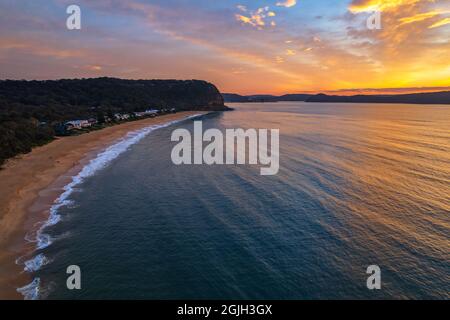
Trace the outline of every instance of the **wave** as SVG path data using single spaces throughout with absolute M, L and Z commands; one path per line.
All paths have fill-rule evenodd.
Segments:
M 17 289 L 17 292 L 21 293 L 23 296 L 25 300 L 36 300 L 39 298 L 40 284 L 40 278 L 34 278 L 32 282 L 29 284 L 23 287 Z
M 43 266 L 49 263 L 51 261 L 43 254 L 41 253 L 39 254 L 33 258 L 24 262 L 25 268 L 24 266 L 24 271 L 29 272 L 34 272 L 38 270 Z
M 61 194 L 54 202 L 49 211 L 49 217 L 36 232 L 34 236 L 30 235 L 25 236 L 25 240 L 36 243 L 36 250 L 41 250 L 46 248 L 52 244 L 55 239 L 48 234 L 44 232 L 48 227 L 56 225 L 61 219 L 61 215 L 58 213 L 60 208 L 73 204 L 73 201 L 68 199 L 72 193 L 76 190 L 76 186 L 80 185 L 85 179 L 92 176 L 109 165 L 113 160 L 126 151 L 132 146 L 157 129 L 164 128 L 183 121 L 201 116 L 203 114 L 195 114 L 190 116 L 158 125 L 154 125 L 130 132 L 123 138 L 100 153 L 86 164 L 77 175 L 73 176 L 71 182 L 64 186 Z M 35 278 L 31 283 L 16 290 L 24 296 L 24 299 L 39 299 L 39 292 L 40 278 Z M 35 272 L 51 261 L 41 253 L 24 263 L 24 270 L 28 272 Z

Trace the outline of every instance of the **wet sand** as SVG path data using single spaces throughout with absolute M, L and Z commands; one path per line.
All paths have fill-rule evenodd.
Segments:
M 31 253 L 34 249 L 34 244 L 27 242 L 24 238 L 35 226 L 37 222 L 45 219 L 48 215 L 48 210 L 53 202 L 59 195 L 63 186 L 70 181 L 70 177 L 77 173 L 88 160 L 115 141 L 125 136 L 128 132 L 136 130 L 152 125 L 161 124 L 193 115 L 203 113 L 190 111 L 129 122 L 76 136 L 62 137 L 44 146 L 35 148 L 30 153 L 22 155 L 8 161 L 0 172 L 0 299 L 23 299 L 22 295 L 16 292 L 16 288 L 23 286 L 29 283 L 31 279 L 28 274 L 22 272 L 22 267 L 14 263 L 18 257 Z

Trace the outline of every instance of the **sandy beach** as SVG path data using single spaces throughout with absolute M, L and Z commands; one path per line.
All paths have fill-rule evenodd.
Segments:
M 22 267 L 14 263 L 17 258 L 34 250 L 34 244 L 26 242 L 24 238 L 37 222 L 44 220 L 52 203 L 58 196 L 61 189 L 71 176 L 79 171 L 85 162 L 102 150 L 131 131 L 140 129 L 151 125 L 162 124 L 167 122 L 184 118 L 201 112 L 183 112 L 125 123 L 100 130 L 77 136 L 62 137 L 44 146 L 36 148 L 29 153 L 10 160 L 5 164 L 0 172 L 0 299 L 23 299 L 21 295 L 15 289 L 31 282 L 29 275 L 23 272 Z

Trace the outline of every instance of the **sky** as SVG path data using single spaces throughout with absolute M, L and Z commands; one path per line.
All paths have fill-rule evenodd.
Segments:
M 244 94 L 280 94 L 316 92 L 345 94 L 366 93 L 399 93 L 450 90 L 450 0 L 189 0 L 0 0 L 0 79 L 50 79 L 100 77 L 106 76 L 133 79 L 201 79 L 214 83 L 221 92 Z M 66 26 L 67 7 L 74 4 L 81 8 L 81 30 L 68 30 Z M 377 11 L 380 15 L 381 29 L 368 28 L 367 21 Z

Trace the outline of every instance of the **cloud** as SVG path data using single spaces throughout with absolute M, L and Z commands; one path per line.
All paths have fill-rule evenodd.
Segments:
M 447 18 L 443 19 L 437 22 L 430 26 L 429 25 L 429 29 L 440 27 L 445 25 L 450 24 L 450 18 Z
M 296 51 L 291 49 L 287 49 L 286 51 L 286 55 L 288 56 L 292 56 L 296 55 Z
M 247 12 L 247 10 L 246 6 L 242 5 L 237 5 L 237 7 L 240 11 L 245 12 Z
M 248 24 L 261 30 L 266 24 L 266 18 L 275 16 L 275 13 L 271 11 L 268 6 L 259 8 L 255 11 L 249 11 L 244 7 L 239 5 L 238 7 L 242 11 L 249 13 L 245 15 L 241 14 L 235 14 L 236 20 L 241 22 L 245 24 Z M 273 27 L 277 25 L 273 20 L 268 24 Z
M 0 38 L 0 53 L 5 51 L 15 53 L 21 53 L 29 55 L 41 56 L 45 57 L 49 57 L 57 59 L 65 59 L 85 56 L 85 52 L 77 49 L 71 49 L 62 47 L 48 43 L 48 42 L 44 45 L 38 41 L 25 39 L 26 40 Z
M 392 0 L 388 1 L 374 0 L 353 0 L 348 8 L 352 15 L 348 16 L 346 21 L 352 25 L 347 30 L 352 39 L 350 43 L 357 51 L 374 61 L 377 72 L 373 77 L 370 86 L 379 87 L 389 86 L 393 87 L 422 86 L 431 86 L 448 85 L 450 77 L 450 68 L 448 68 L 448 54 L 450 47 L 447 29 L 437 27 L 450 23 L 443 15 L 449 13 L 449 2 L 445 0 Z M 366 20 L 371 10 L 382 10 L 382 29 L 374 32 L 366 28 Z
M 287 11 L 274 3 L 289 3 L 284 0 L 273 1 L 271 8 L 250 6 L 250 1 L 244 2 L 249 6 L 223 5 L 213 1 L 209 7 L 193 6 L 191 1 L 177 0 L 170 1 L 116 0 L 78 0 L 91 13 L 85 17 L 91 30 L 67 38 L 68 33 L 61 25 L 61 17 L 57 15 L 51 21 L 48 8 L 34 13 L 35 19 L 27 24 L 28 10 L 17 10 L 23 17 L 14 13 L 0 0 L 0 16 L 5 22 L 0 31 L 0 61 L 3 67 L 1 77 L 30 78 L 90 77 L 102 75 L 132 78 L 157 78 L 204 79 L 216 84 L 223 91 L 242 93 L 271 93 L 275 94 L 359 88 L 377 88 L 450 86 L 448 29 L 449 19 L 444 15 L 426 15 L 430 12 L 448 10 L 449 0 L 389 1 L 349 0 L 336 2 L 336 8 L 328 12 L 325 1 L 313 1 L 324 17 L 320 21 L 315 18 L 317 13 L 298 12 L 305 23 L 300 25 L 298 16 L 283 15 Z M 375 3 L 382 11 L 383 29 L 375 31 L 366 29 L 367 13 L 353 14 L 351 10 L 362 12 Z M 280 17 L 280 24 L 275 29 L 271 25 Z M 98 16 L 110 18 L 92 22 Z M 342 18 L 336 19 L 336 12 L 342 12 Z M 68 0 L 53 0 L 65 4 Z M 54 9 L 62 9 L 58 4 Z M 267 29 L 263 33 L 257 29 Z
M 103 68 L 101 66 L 97 65 L 91 65 L 87 66 L 87 69 L 93 71 L 102 71 Z
M 247 74 L 247 71 L 242 68 L 232 68 L 231 71 L 232 74 L 236 75 L 240 75 Z
M 235 15 L 235 16 L 237 20 L 244 23 L 245 24 L 249 24 L 256 27 L 261 27 L 265 26 L 265 22 L 263 18 L 259 15 L 254 15 L 250 16 L 250 17 L 238 14 Z
M 353 13 L 367 12 L 380 11 L 386 11 L 393 10 L 400 6 L 405 5 L 413 5 L 421 0 L 353 0 L 348 9 Z
M 235 17 L 237 20 L 242 22 L 246 24 L 250 24 L 254 26 L 258 25 L 257 24 L 257 21 L 253 21 L 252 18 L 239 14 L 236 14 Z
M 446 12 L 442 11 L 430 11 L 432 12 L 420 13 L 412 16 L 401 18 L 399 20 L 401 23 L 401 25 L 417 22 L 422 21 L 429 19 Z
M 297 4 L 297 0 L 288 0 L 281 2 L 277 2 L 276 5 L 279 6 L 287 7 L 287 8 L 295 6 Z
M 420 93 L 431 92 L 446 91 L 450 91 L 450 86 L 444 86 L 440 87 L 416 87 L 394 88 L 356 88 L 352 89 L 330 90 L 323 93 L 329 94 L 348 95 L 365 94 L 386 94 L 390 95 L 403 94 L 415 93 L 422 92 Z
M 276 57 L 275 59 L 276 63 L 280 64 L 285 62 L 283 61 L 285 61 L 283 57 L 279 56 L 276 56 Z

